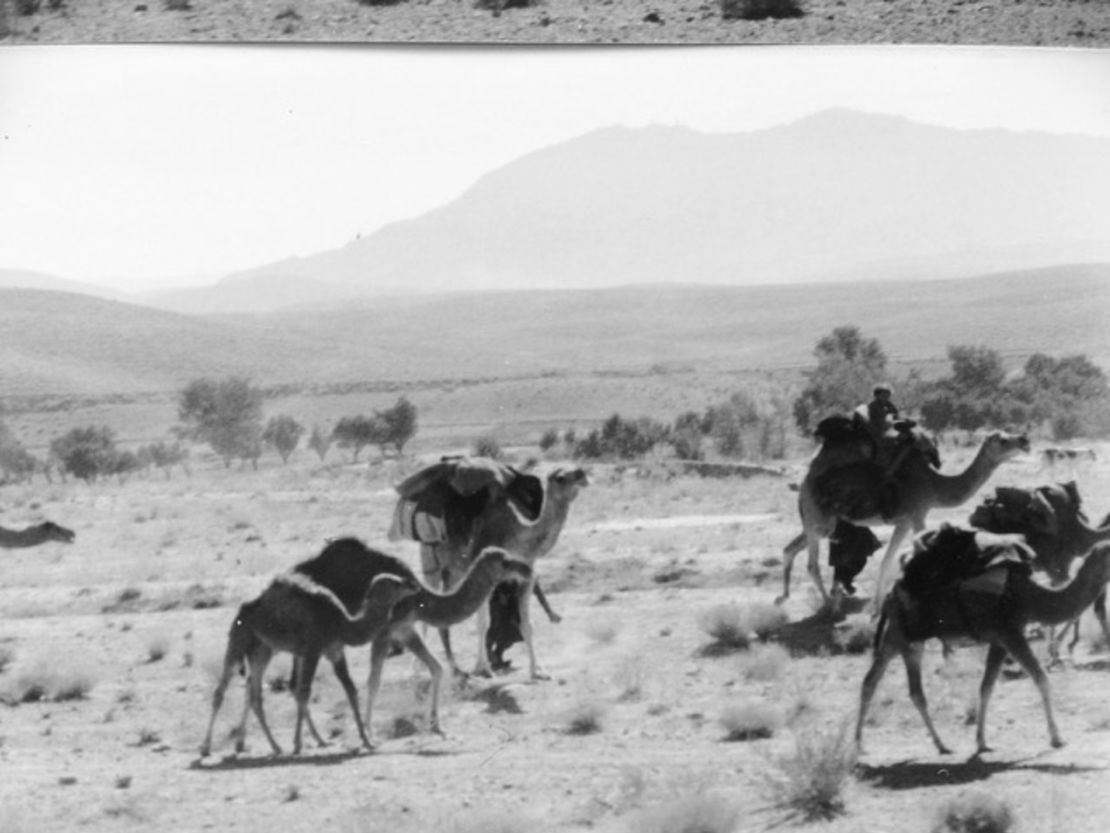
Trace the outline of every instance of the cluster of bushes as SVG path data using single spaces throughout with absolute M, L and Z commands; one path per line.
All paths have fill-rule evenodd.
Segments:
M 1032 354 L 1018 372 L 1007 372 L 1000 352 L 984 346 L 952 345 L 946 350 L 951 372 L 942 378 L 925 381 L 916 371 L 895 382 L 897 402 L 902 411 L 920 419 L 926 430 L 941 432 L 954 429 L 972 431 L 987 428 L 1041 428 L 1060 441 L 1080 436 L 1097 437 L 1110 435 L 1110 385 L 1104 372 L 1082 354 L 1056 358 L 1040 353 Z M 817 366 L 806 373 L 806 383 L 793 405 L 795 422 L 803 433 L 810 433 L 821 419 L 834 413 L 848 413 L 871 398 L 872 388 L 879 382 L 890 381 L 886 355 L 877 339 L 865 338 L 856 326 L 842 326 L 820 339 L 814 350 Z

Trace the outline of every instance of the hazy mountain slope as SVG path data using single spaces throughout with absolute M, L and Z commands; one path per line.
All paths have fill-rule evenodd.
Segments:
M 0 288 L 18 288 L 48 290 L 89 295 L 99 297 L 119 299 L 124 294 L 106 287 L 62 278 L 40 272 L 29 270 L 0 268 Z
M 1110 226 L 1110 139 L 1000 131 L 961 131 L 917 124 L 899 117 L 832 110 L 777 128 L 739 134 L 706 134 L 675 127 L 609 128 L 529 154 L 483 177 L 457 200 L 415 219 L 395 223 L 338 250 L 262 267 L 225 278 L 220 293 L 246 279 L 260 287 L 267 276 L 338 284 L 361 293 L 485 288 L 576 287 L 652 282 L 758 284 L 786 278 L 852 278 L 852 267 L 887 262 L 889 279 L 922 274 L 911 265 L 919 259 L 968 258 L 982 271 L 1082 261 L 1092 249 L 1106 252 L 1105 230 Z
M 296 361 L 301 348 L 296 339 L 224 321 L 208 321 L 144 307 L 68 293 L 37 290 L 0 289 L 0 389 L 8 394 L 79 393 L 104 393 L 170 389 L 195 376 L 231 372 L 264 372 L 266 368 Z
M 506 378 L 527 375 L 691 369 L 713 372 L 811 366 L 814 341 L 838 325 L 855 324 L 880 340 L 891 358 L 910 362 L 933 358 L 941 368 L 948 344 L 986 344 L 1017 360 L 1031 352 L 1084 353 L 1110 369 L 1110 265 L 1056 268 L 954 281 L 810 284 L 766 287 L 639 286 L 608 289 L 481 293 L 361 301 L 336 308 L 200 318 L 68 294 L 26 290 L 0 290 L 0 388 L 7 396 L 41 393 L 103 393 L 175 389 L 194 376 L 242 373 L 262 384 L 329 384 Z

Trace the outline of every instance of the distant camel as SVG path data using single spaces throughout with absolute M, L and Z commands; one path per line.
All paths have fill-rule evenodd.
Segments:
M 486 458 L 447 458 L 414 474 L 396 488 L 401 495 L 390 537 L 421 540 L 422 569 L 428 583 L 449 589 L 469 567 L 477 553 L 490 546 L 502 548 L 532 564 L 552 550 L 568 517 L 570 505 L 590 479 L 581 468 L 556 468 L 543 480 Z M 530 599 L 534 592 L 553 620 L 558 622 L 534 580 L 518 594 L 519 630 L 528 651 L 530 676 L 535 680 L 544 677 L 536 659 L 530 615 Z M 486 635 L 489 628 L 489 612 L 485 608 L 478 612 L 478 658 L 474 673 L 489 675 L 491 669 Z M 460 673 L 453 654 L 448 630 L 441 629 L 441 638 L 452 671 Z
M 874 463 L 853 458 L 851 451 L 832 461 L 824 448 L 813 460 L 799 490 L 799 509 L 804 531 L 784 548 L 784 591 L 778 602 L 784 602 L 789 597 L 790 579 L 794 558 L 803 549 L 808 549 L 808 569 L 825 603 L 829 601 L 820 572 L 819 549 L 821 539 L 830 536 L 839 518 L 858 525 L 872 526 L 893 523 L 894 529 L 880 566 L 872 608 L 877 613 L 890 582 L 889 578 L 898 548 L 911 531 L 923 531 L 928 511 L 937 507 L 955 507 L 970 499 L 1003 462 L 1030 449 L 1027 437 L 995 432 L 986 437 L 970 465 L 958 475 L 944 475 L 934 470 L 925 455 L 911 448 L 888 484 L 894 489 L 885 504 L 876 493 L 881 487 Z
M 1069 579 L 1073 560 L 1086 554 L 1098 543 L 1110 540 L 1110 515 L 1096 529 L 1088 525 L 1076 482 L 1072 481 L 1029 489 L 999 487 L 993 496 L 981 503 L 971 514 L 968 521 L 972 526 L 996 533 L 1014 533 L 1022 535 L 1037 556 L 1034 566 L 1046 573 L 1053 585 L 1061 585 Z M 1096 617 L 1108 642 L 1110 642 L 1110 624 L 1107 616 L 1106 595 L 1103 591 L 1094 603 Z M 1050 637 L 1050 653 L 1055 660 L 1059 655 L 1059 643 L 1066 634 L 1067 626 Z M 1078 620 L 1075 621 L 1075 635 L 1071 647 L 1078 638 Z
M 989 643 L 978 708 L 976 741 L 978 753 L 991 751 L 986 742 L 985 725 L 988 704 L 1005 656 L 1009 653 L 1030 676 L 1041 695 L 1052 747 L 1064 745 L 1053 716 L 1049 681 L 1023 635 L 1027 622 L 1060 624 L 1071 620 L 1092 603 L 1110 579 L 1110 544 L 1099 544 L 1083 564 L 1075 579 L 1062 590 L 1047 589 L 1031 579 L 1024 544 L 997 542 L 985 546 L 978 541 L 982 533 L 942 526 L 929 544 L 907 564 L 905 574 L 885 599 L 875 638 L 873 662 L 862 683 L 855 737 L 859 746 L 868 706 L 891 658 L 900 653 L 906 666 L 910 695 L 939 753 L 947 754 L 951 751 L 941 740 L 929 716 L 921 678 L 921 659 L 925 640 L 936 637 L 949 644 L 958 640 Z M 982 570 L 974 577 L 930 583 L 929 565 L 917 560 L 930 555 L 939 568 L 983 555 Z M 913 573 L 926 576 L 911 587 L 906 585 Z
M 302 725 L 306 720 L 317 743 L 325 746 L 308 713 L 308 699 L 317 663 L 322 655 L 330 660 L 347 696 L 363 743 L 371 749 L 371 742 L 361 719 L 354 685 L 350 677 L 343 652 L 343 645 L 361 645 L 371 641 L 387 626 L 394 604 L 418 592 L 414 580 L 387 574 L 378 575 L 366 590 L 359 612 L 353 618 L 332 591 L 292 571 L 277 577 L 257 599 L 242 605 L 230 630 L 222 674 L 213 696 L 211 718 L 201 749 L 202 757 L 210 754 L 213 729 L 229 680 L 236 669 L 249 671 L 248 695 L 237 733 L 236 751 L 243 751 L 248 713 L 253 710 L 275 754 L 282 753 L 266 722 L 262 700 L 263 674 L 273 655 L 281 650 L 293 653 L 297 662 L 296 686 L 297 718 L 294 739 L 294 754 L 300 754 Z
M 0 548 L 12 549 L 33 547 L 53 541 L 69 544 L 75 540 L 75 532 L 50 521 L 46 521 L 20 530 L 10 530 L 0 526 Z
M 533 574 L 529 565 L 509 557 L 502 549 L 490 548 L 479 555 L 471 569 L 449 594 L 437 593 L 419 584 L 413 571 L 402 560 L 369 548 L 353 537 L 330 541 L 319 555 L 295 566 L 294 571 L 333 591 L 349 609 L 378 575 L 391 572 L 417 584 L 419 593 L 394 607 L 388 627 L 371 643 L 371 666 L 365 726 L 369 732 L 372 702 L 380 684 L 381 666 L 396 646 L 407 648 L 428 668 L 432 678 L 432 691 L 428 722 L 432 731 L 438 731 L 438 697 L 442 668 L 415 629 L 415 622 L 423 622 L 438 628 L 450 627 L 467 619 L 484 606 L 493 588 L 502 581 L 531 581 Z

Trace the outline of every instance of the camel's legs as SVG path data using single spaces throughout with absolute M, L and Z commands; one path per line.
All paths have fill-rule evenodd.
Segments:
M 295 728 L 293 754 L 299 755 L 302 748 L 302 726 L 308 711 L 308 700 L 310 695 L 311 687 L 320 658 L 319 652 L 314 651 L 302 657 L 297 670 L 298 674 L 297 687 L 295 694 L 297 705 L 297 714 Z
M 945 745 L 939 736 L 928 712 L 927 703 L 922 684 L 921 673 L 921 663 L 924 643 L 909 643 L 901 651 L 906 670 L 911 700 L 924 720 L 927 729 L 938 751 L 942 754 L 950 754 L 951 750 Z
M 258 646 L 252 653 L 249 660 L 248 693 L 249 708 L 254 712 L 275 755 L 280 755 L 282 751 L 273 736 L 269 728 L 264 715 L 262 693 L 264 672 L 273 654 L 272 650 L 263 643 Z M 245 708 L 236 745 L 236 752 L 242 752 L 245 747 L 245 727 L 247 712 Z
M 562 617 L 553 610 L 546 597 L 537 579 L 534 583 L 533 590 L 535 597 L 543 608 L 550 622 L 557 624 L 562 621 Z
M 791 578 L 794 561 L 796 557 L 806 546 L 806 536 L 803 532 L 790 541 L 783 551 L 783 594 L 775 600 L 775 604 L 781 604 L 789 599 Z
M 429 650 L 423 640 L 413 629 L 404 640 L 405 646 L 419 659 L 426 665 L 431 676 L 431 683 L 430 702 L 428 719 L 430 731 L 443 735 L 439 725 L 438 708 L 440 685 L 443 672 L 442 667 Z
M 865 676 L 862 684 L 855 736 L 857 749 L 862 749 L 862 736 L 865 718 L 871 701 L 884 674 L 890 661 L 896 652 L 884 639 L 877 647 L 874 653 L 872 665 Z
M 976 739 L 978 754 L 991 751 L 985 740 L 985 730 L 987 710 L 992 693 L 1006 655 L 1006 650 L 999 645 L 992 643 L 988 650 L 983 678 L 980 687 L 977 715 L 977 728 Z
M 368 737 L 372 736 L 372 711 L 374 702 L 380 687 L 381 679 L 384 663 L 391 650 L 390 637 L 386 634 L 374 640 L 371 646 L 371 656 L 370 669 L 367 684 L 367 698 L 364 725 Z
M 311 710 L 306 708 L 304 715 L 304 719 L 311 734 L 318 746 L 323 747 L 328 745 L 319 732 L 311 716 Z M 294 656 L 292 672 L 290 678 L 290 687 L 295 699 L 300 677 L 303 672 L 301 665 L 301 658 Z
M 238 661 L 228 658 L 225 662 L 222 673 L 212 697 L 212 709 L 210 719 L 205 736 L 200 749 L 200 756 L 207 757 L 211 751 L 213 733 L 217 715 L 222 705 L 229 682 L 235 671 Z
M 367 749 L 373 748 L 362 720 L 362 716 L 358 704 L 357 690 L 351 678 L 342 648 L 337 648 L 328 654 L 333 666 L 334 671 L 344 690 L 352 711 L 360 737 Z M 306 716 L 309 720 L 309 725 L 319 741 L 319 737 L 312 725 L 311 721 L 306 708 Z
M 530 602 L 532 594 L 532 586 L 523 588 L 519 596 L 520 631 L 527 649 L 529 660 L 530 677 L 534 680 L 551 679 L 539 666 L 536 658 L 533 640 L 533 628 L 530 618 Z
M 918 531 L 924 530 L 924 520 L 915 519 L 911 520 L 907 519 L 900 520 L 895 526 L 887 548 L 881 560 L 873 597 L 871 601 L 870 611 L 873 617 L 878 615 L 883 602 L 893 583 L 892 576 L 897 553 L 899 548 L 911 529 Z
M 477 660 L 473 674 L 478 676 L 489 677 L 493 675 L 486 647 L 486 634 L 490 625 L 489 610 L 488 603 L 483 603 L 478 609 L 476 618 L 478 643 L 477 648 Z M 522 636 L 524 633 L 524 623 L 522 618 L 521 627 Z
M 1021 666 L 1034 682 L 1041 696 L 1051 743 L 1054 748 L 1059 748 L 1065 745 L 1055 721 L 1052 708 L 1050 687 L 1047 675 L 1038 662 L 1022 632 L 1019 628 L 1015 633 L 999 634 L 999 642 Z
M 806 543 L 808 554 L 807 569 L 821 597 L 823 604 L 827 605 L 829 601 L 829 596 L 826 590 L 821 573 L 820 558 L 820 536 L 813 533 L 806 532 Z

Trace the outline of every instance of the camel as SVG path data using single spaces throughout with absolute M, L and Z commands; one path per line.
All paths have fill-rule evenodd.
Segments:
M 484 606 L 495 586 L 504 580 L 531 582 L 533 575 L 530 565 L 507 555 L 503 549 L 489 548 L 481 553 L 463 579 L 448 593 L 439 593 L 420 584 L 412 570 L 401 560 L 369 548 L 355 538 L 342 538 L 329 542 L 319 555 L 295 566 L 293 571 L 333 591 L 349 609 L 379 574 L 392 573 L 417 584 L 418 594 L 394 607 L 388 626 L 371 642 L 371 665 L 365 726 L 370 727 L 373 700 L 380 686 L 382 666 L 397 645 L 407 648 L 427 667 L 432 679 L 431 703 L 429 709 L 429 728 L 439 733 L 438 701 L 442 667 L 429 650 L 415 628 L 416 622 L 423 622 L 438 628 L 446 628 L 464 621 Z
M 449 589 L 473 561 L 475 554 L 490 546 L 500 547 L 531 564 L 552 550 L 568 516 L 570 505 L 589 481 L 586 472 L 579 468 L 556 468 L 544 481 L 485 458 L 448 458 L 417 473 L 397 487 L 401 496 L 390 535 L 393 539 L 405 537 L 420 541 L 424 577 L 431 585 Z M 518 594 L 519 629 L 528 653 L 530 678 L 545 679 L 536 659 L 530 615 L 530 599 L 534 593 L 553 621 L 558 621 L 534 579 Z M 489 628 L 489 612 L 483 608 L 478 615 L 478 658 L 474 673 L 488 676 L 492 672 L 486 635 Z M 461 674 L 451 648 L 449 632 L 442 628 L 440 636 L 452 672 Z
M 1088 524 L 1076 482 L 1071 482 L 1042 486 L 1032 490 L 998 487 L 994 496 L 981 503 L 969 517 L 969 525 L 991 532 L 1020 534 L 1036 555 L 1034 567 L 1045 572 L 1053 585 L 1058 586 L 1068 581 L 1074 559 L 1086 555 L 1097 543 L 1110 540 L 1110 515 L 1095 529 Z M 1109 643 L 1110 625 L 1107 620 L 1106 595 L 1104 591 L 1094 602 L 1096 617 Z M 1059 644 L 1068 630 L 1067 625 L 1049 637 L 1049 650 L 1054 661 L 1059 658 Z M 1074 624 L 1075 637 L 1069 647 L 1074 648 L 1079 632 L 1077 619 Z
M 387 628 L 376 637 L 371 646 L 371 667 L 368 680 L 365 726 L 371 727 L 372 707 L 380 687 L 384 662 L 391 653 L 392 646 L 398 643 L 412 651 L 427 667 L 432 678 L 428 722 L 430 731 L 442 734 L 438 718 L 438 705 L 442 666 L 430 653 L 416 628 L 418 622 L 443 630 L 463 621 L 484 608 L 494 588 L 503 582 L 510 581 L 530 586 L 535 577 L 530 564 L 497 547 L 484 548 L 460 582 L 449 593 L 440 593 L 424 587 L 414 596 L 404 599 L 393 608 Z
M 69 544 L 75 540 L 75 532 L 50 521 L 46 521 L 20 530 L 10 530 L 0 526 L 0 548 L 10 549 L 34 547 L 49 542 L 54 541 Z
M 990 751 L 985 734 L 987 707 L 1005 656 L 1010 654 L 1030 676 L 1041 695 L 1052 747 L 1064 746 L 1054 718 L 1048 679 L 1023 635 L 1027 622 L 1057 624 L 1070 621 L 1094 601 L 1110 578 L 1110 544 L 1098 544 L 1070 584 L 1059 590 L 1043 587 L 1031 578 L 1029 565 L 1023 562 L 1034 555 L 1016 540 L 983 545 L 977 532 L 943 527 L 933 543 L 946 536 L 950 545 L 926 547 L 942 563 L 961 560 L 960 550 L 979 550 L 986 558 L 986 569 L 977 575 L 946 583 L 919 583 L 914 593 L 905 586 L 917 556 L 907 564 L 905 577 L 897 583 L 884 602 L 874 643 L 873 662 L 863 680 L 855 736 L 857 746 L 862 747 L 862 732 L 868 706 L 891 658 L 900 653 L 906 666 L 910 695 L 939 753 L 948 755 L 951 751 L 940 738 L 929 715 L 921 681 L 921 660 L 925 640 L 936 637 L 950 644 L 955 640 L 989 643 L 977 714 L 977 755 Z
M 295 572 L 289 572 L 276 578 L 258 598 L 241 606 L 230 630 L 222 674 L 213 695 L 211 717 L 200 752 L 202 757 L 210 754 L 213 729 L 229 680 L 235 670 L 249 669 L 248 694 L 237 733 L 236 752 L 243 752 L 248 714 L 253 710 L 275 755 L 283 754 L 266 723 L 262 700 L 263 675 L 274 654 L 281 651 L 293 653 L 297 664 L 296 683 L 297 718 L 294 739 L 294 754 L 300 754 L 302 723 L 307 722 L 311 733 L 320 746 L 326 745 L 313 723 L 308 711 L 308 699 L 317 664 L 322 655 L 330 660 L 351 706 L 361 739 L 367 748 L 373 748 L 360 716 L 355 687 L 350 677 L 343 651 L 343 645 L 361 645 L 371 641 L 387 626 L 393 606 L 406 597 L 417 594 L 418 585 L 414 580 L 388 574 L 376 576 L 366 589 L 359 611 L 353 617 L 338 597 L 328 589 Z
M 894 529 L 880 565 L 872 607 L 873 614 L 879 610 L 890 582 L 889 577 L 898 549 L 910 531 L 921 532 L 925 527 L 925 518 L 932 508 L 958 506 L 972 497 L 1003 462 L 1030 449 L 1026 436 L 995 432 L 986 437 L 970 464 L 960 474 L 946 475 L 934 470 L 925 456 L 916 449 L 906 455 L 893 480 L 894 491 L 884 513 L 880 508 L 882 501 L 876 500 L 875 465 L 839 450 L 827 455 L 824 449 L 814 458 L 799 489 L 799 510 L 804 530 L 784 548 L 784 591 L 775 602 L 781 604 L 789 598 L 791 572 L 794 559 L 803 548 L 808 550 L 808 570 L 826 605 L 830 600 L 820 573 L 819 552 L 821 539 L 829 537 L 840 518 L 858 525 L 872 526 L 893 523 Z

